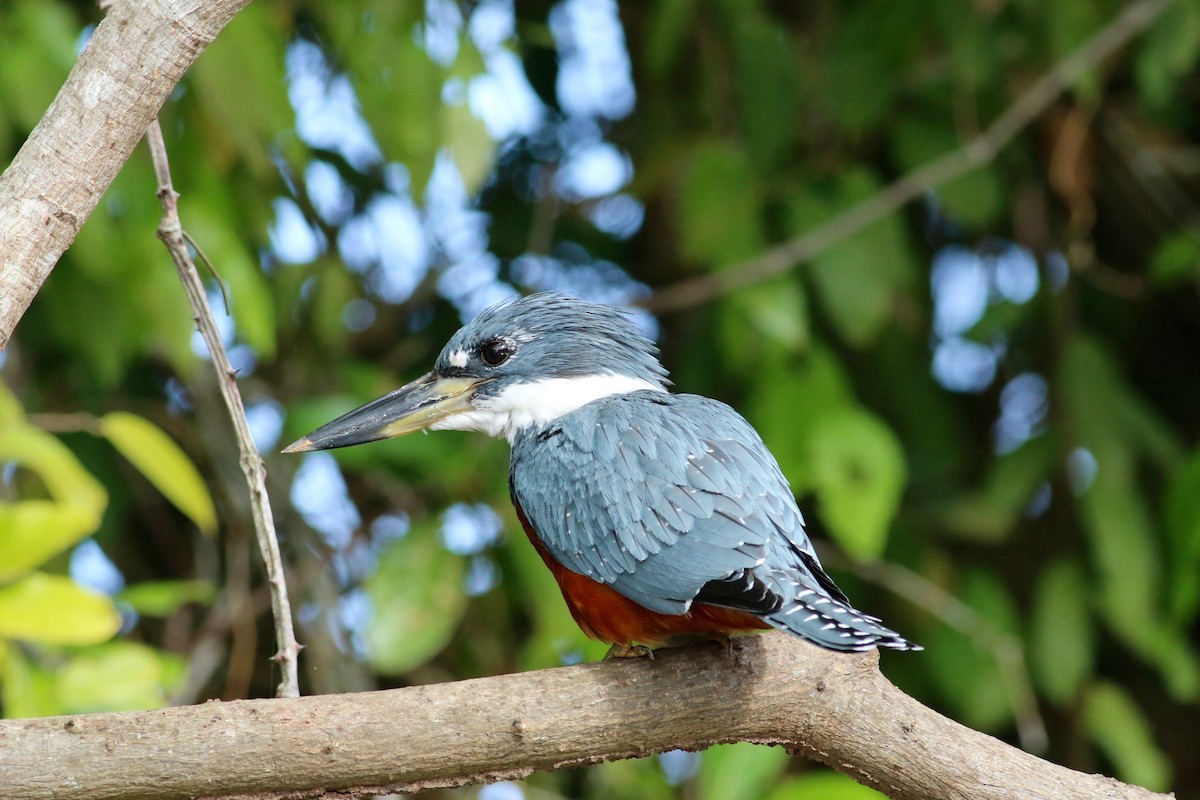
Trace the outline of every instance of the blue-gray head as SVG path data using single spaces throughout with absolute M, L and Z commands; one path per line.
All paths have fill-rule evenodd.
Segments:
M 665 391 L 668 380 L 654 347 L 619 309 L 569 298 L 560 294 L 542 293 L 489 308 L 453 335 L 436 360 L 432 371 L 413 382 L 326 425 L 286 448 L 285 453 L 347 446 L 422 430 L 472 430 L 513 439 L 520 431 L 544 425 L 601 397 L 641 390 Z

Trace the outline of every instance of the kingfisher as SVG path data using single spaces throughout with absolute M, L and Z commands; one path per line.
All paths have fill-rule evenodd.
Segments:
M 833 651 L 863 651 L 879 646 L 905 650 L 921 650 L 873 616 L 857 611 L 821 566 L 788 481 L 755 429 L 729 405 L 702 396 L 673 392 L 656 347 L 621 310 L 555 293 L 537 293 L 489 308 L 452 335 L 428 374 L 315 430 L 283 450 L 291 453 L 351 446 L 423 430 L 469 430 L 507 439 L 511 447 L 509 486 L 515 513 L 531 543 L 555 577 L 572 616 L 586 635 L 612 645 L 612 656 L 649 655 L 652 648 L 701 639 L 718 639 L 773 627 Z

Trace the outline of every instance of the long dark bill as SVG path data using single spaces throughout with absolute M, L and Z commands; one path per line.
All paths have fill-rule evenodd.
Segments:
M 470 400 L 481 383 L 479 379 L 462 377 L 441 377 L 430 373 L 390 393 L 336 419 L 284 448 L 284 454 L 345 447 L 397 436 L 424 429 L 449 416 L 473 410 Z

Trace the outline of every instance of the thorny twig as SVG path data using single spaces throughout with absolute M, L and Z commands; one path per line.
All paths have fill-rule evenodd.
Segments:
M 220 388 L 232 420 L 241 456 L 241 465 L 248 484 L 256 534 L 265 566 L 271 596 L 278 653 L 273 657 L 279 663 L 282 675 L 276 694 L 281 697 L 299 697 L 297 654 L 302 647 L 296 641 L 284 573 L 265 481 L 266 471 L 250 433 L 234 370 L 228 359 L 201 280 L 189 252 L 178 214 L 177 197 L 173 187 L 167 154 L 158 118 L 147 128 L 146 137 L 154 165 L 163 215 L 158 234 L 170 252 L 193 310 L 194 319 L 209 349 Z

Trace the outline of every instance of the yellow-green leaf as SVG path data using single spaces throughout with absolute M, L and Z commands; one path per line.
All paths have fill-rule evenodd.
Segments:
M 55 676 L 52 672 L 26 657 L 21 648 L 0 640 L 0 700 L 3 704 L 4 717 L 13 718 L 31 718 L 57 715 L 64 712 L 57 699 Z
M 169 695 L 186 675 L 186 661 L 178 655 L 162 652 L 143 644 L 130 641 L 117 641 L 91 649 L 74 658 L 62 669 L 58 679 L 58 698 L 66 713 L 85 713 L 109 711 L 154 709 L 169 705 Z
M 17 423 L 0 426 L 0 462 L 12 462 L 37 473 L 52 500 L 39 498 L 0 504 L 0 528 L 5 534 L 0 540 L 0 582 L 9 580 L 30 570 L 93 532 L 99 527 L 108 498 L 104 488 L 82 465 L 70 450 L 52 435 L 27 425 Z
M 160 580 L 142 582 L 127 588 L 118 594 L 116 599 L 127 604 L 140 614 L 150 616 L 165 617 L 171 615 L 182 606 L 188 603 L 210 604 L 216 594 L 216 588 L 212 583 L 202 580 Z
M 1090 592 L 1087 577 L 1079 564 L 1072 560 L 1062 559 L 1050 565 L 1042 571 L 1035 594 L 1030 639 L 1030 667 L 1039 687 L 1046 696 L 1065 707 L 1075 700 L 1085 680 L 1093 673 L 1094 633 L 1088 606 Z
M 885 795 L 859 783 L 847 775 L 829 770 L 810 772 L 784 782 L 767 794 L 767 800 L 834 800 L 885 800 Z
M 825 249 L 813 261 L 809 270 L 820 300 L 831 320 L 848 343 L 856 347 L 864 347 L 874 342 L 894 316 L 898 296 L 908 291 L 919 268 L 902 216 L 898 213 L 886 216 L 856 234 Z M 789 202 L 788 225 L 795 234 L 807 233 L 825 223 L 835 215 L 874 195 L 880 188 L 880 179 L 867 170 L 850 170 L 823 191 L 813 190 L 798 194 Z
M 850 554 L 862 560 L 881 557 L 886 544 L 888 530 L 899 504 L 906 476 L 905 458 L 898 438 L 882 421 L 862 409 L 846 407 L 823 418 L 813 431 L 811 444 L 813 478 L 831 535 Z
M 205 533 L 214 533 L 217 527 L 215 510 L 209 493 L 198 471 L 184 452 L 166 433 L 144 418 L 125 412 L 114 412 L 104 416 L 100 422 L 101 432 L 160 492 L 195 523 Z
M 697 779 L 697 793 L 701 800 L 754 800 L 762 797 L 765 792 L 776 780 L 789 761 L 789 756 L 783 749 L 746 743 L 715 746 L 703 754 L 700 770 Z
M 70 450 L 52 435 L 33 427 L 21 425 L 8 425 L 0 428 L 0 461 L 12 461 L 38 473 L 50 495 L 58 502 L 99 514 L 103 512 L 107 502 L 107 495 L 103 487 L 82 465 Z
M 16 582 L 0 588 L 0 638 L 41 642 L 47 644 L 70 645 L 95 644 L 109 640 L 120 628 L 120 616 L 109 597 L 79 586 L 68 577 L 39 573 L 33 573 Z
M 0 381 L 0 425 L 15 423 L 22 421 L 24 417 L 23 409 L 19 400 L 3 381 Z
M 42 564 L 58 553 L 93 533 L 99 525 L 99 516 L 81 509 L 45 500 L 29 500 L 11 504 L 0 504 L 0 530 L 5 534 L 0 539 L 0 582 L 8 581 Z

